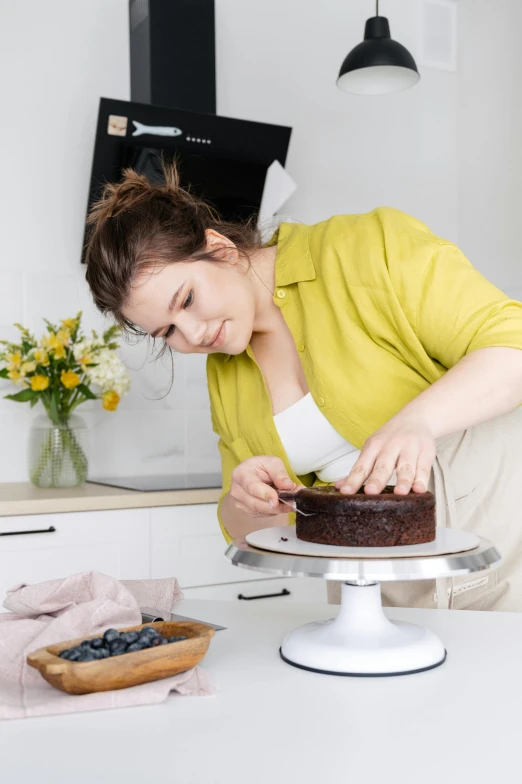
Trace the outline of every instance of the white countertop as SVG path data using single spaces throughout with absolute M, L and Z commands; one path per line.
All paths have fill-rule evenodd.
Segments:
M 332 617 L 337 608 L 323 604 L 244 605 L 230 602 L 187 600 L 176 604 L 175 612 L 228 626 L 228 630 L 216 632 L 203 663 L 219 690 L 215 697 L 171 697 L 162 705 L 56 717 L 0 722 L 0 753 L 2 780 L 19 784 L 83 784 L 121 782 L 127 784 L 160 781 L 170 784 L 340 784 L 359 782 L 366 784 L 452 784 L 458 780 L 482 784 L 517 781 L 520 776 L 520 740 L 522 736 L 522 613 L 387 609 L 389 617 L 427 625 L 441 637 L 449 654 L 444 665 L 420 674 L 385 678 L 360 678 L 319 675 L 283 664 L 277 651 L 286 631 L 309 621 Z
M 0 483 L 0 517 L 7 516 L 108 510 L 115 509 L 144 508 L 194 504 L 217 503 L 221 490 L 216 488 L 204 489 L 191 489 L 145 492 L 130 490 L 91 483 L 87 483 L 71 488 L 58 488 L 40 489 L 28 482 L 23 483 Z

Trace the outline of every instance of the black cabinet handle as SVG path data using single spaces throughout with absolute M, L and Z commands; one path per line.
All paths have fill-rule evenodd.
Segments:
M 46 529 L 42 529 L 26 530 L 16 531 L 0 532 L 0 536 L 12 536 L 21 535 L 34 534 L 51 533 L 56 532 L 56 528 L 54 526 L 50 526 L 50 527 Z
M 246 596 L 239 594 L 237 598 L 240 600 L 247 600 L 247 601 L 259 599 L 270 598 L 284 596 L 290 596 L 290 591 L 285 588 L 279 593 L 267 594 L 262 595 L 250 596 Z

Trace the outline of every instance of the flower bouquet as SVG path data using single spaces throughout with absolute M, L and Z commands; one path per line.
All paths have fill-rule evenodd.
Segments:
M 13 384 L 21 387 L 20 391 L 4 396 L 18 402 L 29 402 L 32 408 L 41 401 L 47 414 L 34 420 L 29 443 L 29 470 L 31 481 L 38 487 L 73 486 L 84 482 L 87 476 L 88 464 L 86 452 L 87 432 L 84 422 L 72 412 L 87 400 L 101 399 L 103 407 L 109 411 L 115 411 L 121 398 L 130 389 L 130 379 L 126 368 L 114 352 L 119 346 L 117 339 L 121 330 L 116 326 L 111 327 L 100 336 L 93 330 L 91 339 L 81 333 L 81 312 L 74 318 L 64 319 L 58 327 L 46 320 L 47 330 L 39 342 L 22 325 L 14 324 L 20 331 L 20 343 L 0 341 L 0 378 L 9 379 Z

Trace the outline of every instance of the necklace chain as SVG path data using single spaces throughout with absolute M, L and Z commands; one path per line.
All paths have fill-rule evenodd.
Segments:
M 258 278 L 264 287 L 268 290 L 272 297 L 274 296 L 275 292 L 273 291 L 269 288 L 258 274 L 254 267 L 252 267 L 252 269 L 254 273 Z

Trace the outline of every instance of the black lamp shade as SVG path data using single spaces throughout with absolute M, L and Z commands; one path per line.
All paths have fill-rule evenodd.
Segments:
M 396 92 L 412 86 L 418 82 L 420 78 L 414 59 L 405 47 L 391 39 L 388 19 L 377 15 L 366 21 L 364 41 L 351 50 L 342 64 L 337 81 L 339 88 L 347 92 L 359 94 L 382 94 Z

